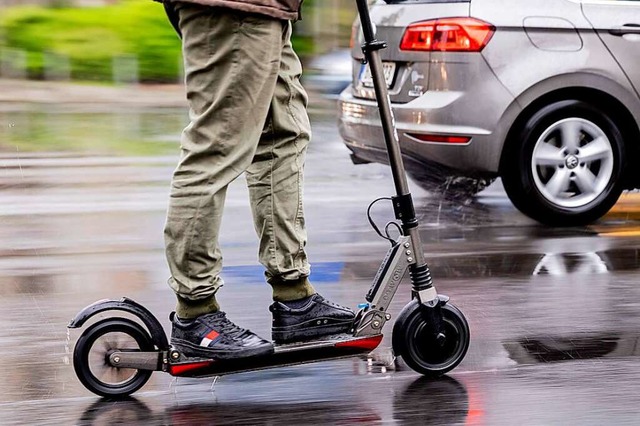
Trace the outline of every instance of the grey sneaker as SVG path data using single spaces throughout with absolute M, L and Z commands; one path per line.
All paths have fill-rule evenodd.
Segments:
M 329 335 L 349 332 L 352 328 L 355 315 L 351 309 L 339 305 L 325 299 L 320 294 L 315 294 L 300 302 L 289 304 L 281 302 L 275 302 L 269 307 L 273 317 L 272 328 L 272 337 L 275 343 L 290 343 L 314 339 Z
M 274 350 L 273 344 L 248 330 L 241 328 L 226 318 L 226 314 L 223 311 L 200 316 L 192 320 L 184 320 L 179 318 L 173 312 L 170 317 L 172 324 L 171 345 L 186 356 L 225 360 L 259 356 L 271 354 Z

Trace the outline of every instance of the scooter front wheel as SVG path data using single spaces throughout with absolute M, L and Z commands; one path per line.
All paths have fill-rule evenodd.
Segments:
M 115 398 L 127 396 L 141 388 L 150 378 L 152 371 L 127 368 L 118 368 L 111 365 L 109 361 L 109 355 L 116 351 L 154 351 L 154 344 L 149 334 L 140 324 L 125 318 L 109 318 L 96 323 L 87 329 L 79 338 L 75 346 L 73 357 L 74 369 L 81 383 L 90 391 L 101 396 Z
M 442 316 L 442 335 L 439 339 L 435 337 L 425 309 L 432 309 L 421 304 L 418 300 L 414 299 L 402 310 L 394 325 L 392 341 L 393 348 L 396 356 L 400 356 L 410 368 L 426 376 L 435 377 L 443 375 L 456 367 L 464 358 L 467 352 L 470 340 L 470 332 L 468 324 L 462 312 L 454 306 L 449 303 L 439 306 Z

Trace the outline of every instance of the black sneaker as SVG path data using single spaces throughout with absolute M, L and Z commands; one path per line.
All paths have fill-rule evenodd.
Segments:
M 192 320 L 184 320 L 179 318 L 173 312 L 170 317 L 172 325 L 171 345 L 185 356 L 225 360 L 251 357 L 271 354 L 274 350 L 273 344 L 248 330 L 241 328 L 226 318 L 226 314 L 222 312 L 202 315 Z
M 351 330 L 355 316 L 352 310 L 329 301 L 317 293 L 308 298 L 302 304 L 298 303 L 293 307 L 281 302 L 274 302 L 270 307 L 273 316 L 272 329 L 272 337 L 275 343 L 290 343 L 313 339 L 324 336 L 348 332 Z

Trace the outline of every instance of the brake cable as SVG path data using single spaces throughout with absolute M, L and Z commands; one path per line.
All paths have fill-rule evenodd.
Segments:
M 371 214 L 371 210 L 374 205 L 380 201 L 386 200 L 388 201 L 392 201 L 392 198 L 388 197 L 381 197 L 371 202 L 367 210 L 367 214 L 368 220 L 370 224 L 379 237 L 390 242 L 391 246 L 394 246 L 396 242 L 390 235 L 389 228 L 393 226 L 397 229 L 400 235 L 404 235 L 401 227 L 396 221 L 391 221 L 386 224 L 384 228 L 384 235 L 372 218 Z

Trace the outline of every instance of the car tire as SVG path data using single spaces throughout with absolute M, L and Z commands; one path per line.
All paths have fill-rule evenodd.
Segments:
M 596 106 L 580 100 L 565 100 L 555 102 L 540 109 L 526 121 L 510 140 L 502 160 L 502 179 L 507 194 L 518 210 L 537 221 L 552 226 L 578 226 L 591 223 L 607 213 L 617 200 L 623 189 L 625 147 L 622 133 L 617 123 L 605 112 Z

